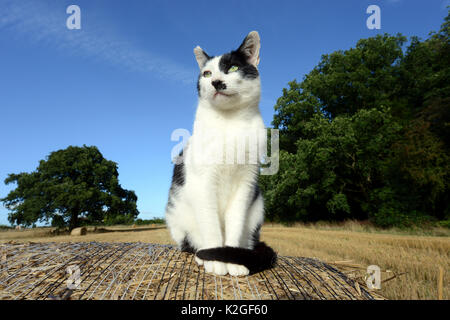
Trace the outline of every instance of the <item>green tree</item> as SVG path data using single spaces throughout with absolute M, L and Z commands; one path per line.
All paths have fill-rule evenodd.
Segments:
M 30 173 L 10 174 L 5 180 L 5 184 L 16 183 L 17 187 L 1 200 L 6 208 L 10 210 L 8 220 L 12 223 L 29 226 L 37 222 L 51 221 L 53 226 L 68 226 L 70 230 L 80 225 L 80 223 L 97 223 L 111 219 L 116 216 L 138 216 L 138 211 L 136 206 L 137 198 L 134 192 L 123 189 L 119 183 L 117 166 L 115 162 L 106 160 L 95 146 L 86 146 L 80 147 L 70 146 L 66 149 L 52 152 L 45 160 L 41 160 L 36 170 Z
M 391 36 L 386 34 L 366 39 L 362 39 L 357 42 L 356 47 L 344 51 L 340 50 L 332 53 L 323 55 L 318 65 L 299 83 L 295 80 L 289 83 L 289 89 L 283 89 L 283 95 L 277 101 L 274 118 L 272 124 L 280 130 L 280 147 L 291 152 L 295 151 L 295 142 L 300 138 L 304 138 L 304 125 L 314 114 L 321 113 L 332 119 L 337 116 L 346 114 L 351 115 L 361 109 L 368 109 L 384 106 L 391 107 L 392 110 L 403 109 L 406 102 L 397 98 L 400 87 L 400 66 L 403 56 L 402 46 L 407 41 L 403 35 Z
M 414 223 L 414 218 L 418 222 L 426 216 L 431 216 L 440 220 L 450 218 L 450 211 L 448 196 L 450 172 L 450 158 L 449 153 L 445 151 L 444 142 L 429 130 L 431 123 L 419 118 L 405 124 L 402 134 L 391 146 L 387 157 L 380 162 L 384 180 L 383 186 L 376 191 L 383 196 L 377 199 L 378 213 L 377 220 L 378 224 L 382 224 L 382 220 L 389 218 L 390 224 L 397 224 L 409 225 Z M 393 212 L 387 207 L 398 208 Z M 403 217 L 401 219 L 398 213 L 402 213 Z M 391 212 L 388 216 L 387 212 Z
M 442 25 L 440 31 L 436 33 L 432 32 L 430 38 L 421 42 L 417 37 L 413 37 L 401 66 L 402 96 L 406 97 L 411 119 L 419 117 L 423 120 L 430 123 L 429 130 L 433 133 L 443 142 L 447 152 L 450 152 L 450 39 L 450 13 Z
M 323 55 L 319 64 L 300 82 L 292 81 L 277 101 L 273 123 L 274 127 L 280 130 L 280 169 L 277 175 L 261 177 L 260 183 L 264 192 L 268 219 L 280 221 L 313 220 L 323 219 L 334 220 L 349 218 L 364 219 L 369 218 L 380 226 L 400 225 L 406 226 L 432 219 L 450 219 L 449 187 L 450 175 L 450 136 L 450 36 L 450 13 L 438 33 L 431 33 L 429 39 L 422 41 L 414 36 L 404 53 L 402 48 L 407 39 L 401 35 L 391 36 L 386 34 L 358 41 L 355 48 Z
M 316 114 L 322 114 L 320 106 L 319 99 L 310 92 L 304 89 L 304 82 L 299 83 L 295 80 L 288 83 L 289 89 L 283 88 L 282 95 L 277 101 L 274 118 L 271 125 L 280 130 L 280 148 L 287 151 L 294 153 L 296 149 L 296 141 L 300 138 L 306 138 L 305 125 Z
M 306 138 L 298 139 L 296 143 L 297 151 L 292 154 L 282 149 L 280 156 L 280 169 L 278 175 L 261 177 L 261 185 L 264 192 L 269 219 L 280 221 L 293 221 L 300 220 L 307 221 L 325 219 L 330 220 L 340 220 L 348 218 L 365 219 L 369 217 L 371 189 L 381 185 L 382 175 L 378 162 L 389 155 L 390 146 L 398 137 L 401 127 L 386 110 L 371 109 L 358 111 L 355 115 L 351 116 L 344 115 L 336 117 L 333 121 L 322 115 L 316 114 L 305 125 L 304 130 Z

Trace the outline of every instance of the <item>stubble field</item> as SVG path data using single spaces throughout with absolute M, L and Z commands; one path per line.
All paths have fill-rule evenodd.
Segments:
M 289 227 L 278 225 L 266 224 L 262 229 L 261 239 L 274 248 L 280 255 L 293 256 L 314 257 L 332 264 L 353 278 L 363 281 L 366 274 L 367 265 L 378 265 L 382 271 L 382 278 L 381 289 L 376 292 L 389 299 L 435 299 L 439 298 L 438 287 L 439 277 L 443 278 L 441 290 L 441 298 L 450 300 L 450 292 L 448 276 L 450 269 L 450 238 L 447 230 L 441 230 L 431 236 L 424 234 L 406 234 L 399 232 L 382 232 L 365 229 L 359 225 L 351 223 L 340 227 L 325 225 L 303 225 L 299 224 Z M 9 242 L 88 242 L 92 241 L 103 242 L 142 242 L 166 244 L 173 244 L 167 229 L 161 225 L 141 227 L 117 226 L 98 230 L 94 232 L 93 228 L 88 228 L 88 234 L 83 236 L 57 235 L 51 235 L 52 228 L 40 228 L 24 230 L 0 231 L 0 243 Z

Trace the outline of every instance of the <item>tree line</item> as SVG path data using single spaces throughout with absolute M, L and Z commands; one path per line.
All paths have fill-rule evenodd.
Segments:
M 359 40 L 354 48 L 323 55 L 318 65 L 299 82 L 293 79 L 277 101 L 272 125 L 280 131 L 280 171 L 274 176 L 261 176 L 260 185 L 264 193 L 267 219 L 280 222 L 328 220 L 337 221 L 346 219 L 369 220 L 379 226 L 408 226 L 439 222 L 443 225 L 449 225 L 450 214 L 449 203 L 450 61 L 450 13 L 438 32 L 432 32 L 426 40 L 422 41 L 417 37 L 412 37 L 407 45 L 407 38 L 400 34 L 392 35 L 386 34 Z

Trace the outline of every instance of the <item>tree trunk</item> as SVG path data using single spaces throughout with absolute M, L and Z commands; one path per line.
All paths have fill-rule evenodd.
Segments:
M 79 216 L 78 209 L 71 214 L 71 218 L 69 224 L 69 231 L 71 231 L 75 228 L 78 227 L 78 214 Z

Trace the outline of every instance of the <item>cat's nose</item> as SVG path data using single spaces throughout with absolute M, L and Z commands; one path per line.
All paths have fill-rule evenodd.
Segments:
M 215 87 L 215 88 L 217 91 L 221 90 L 225 90 L 226 88 L 226 87 L 225 83 L 221 80 L 215 80 L 210 83 Z

